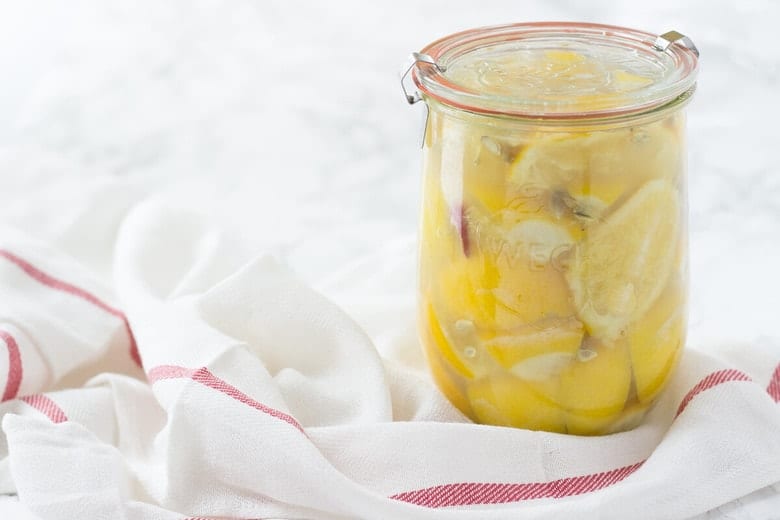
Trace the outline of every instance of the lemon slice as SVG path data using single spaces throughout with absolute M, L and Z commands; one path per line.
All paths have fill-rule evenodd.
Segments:
M 426 345 L 436 350 L 450 367 L 460 375 L 466 378 L 472 378 L 474 375 L 472 371 L 457 354 L 452 344 L 448 339 L 443 330 L 432 305 L 427 303 L 423 322 L 423 326 L 429 339 Z
M 440 172 L 445 199 L 450 205 L 475 206 L 494 212 L 502 210 L 506 204 L 506 182 L 509 177 L 511 166 L 519 152 L 524 148 L 526 138 L 516 132 L 498 131 L 496 127 L 485 125 L 479 118 L 466 120 L 460 118 L 443 115 L 437 110 L 431 110 L 428 127 L 432 134 L 437 134 L 440 142 L 432 141 L 425 155 L 431 159 L 426 164 L 426 172 L 433 168 Z
M 459 361 L 450 348 L 437 322 L 427 323 L 423 342 L 429 369 L 435 383 L 449 401 L 467 416 L 473 416 L 468 399 L 461 384 L 464 372 L 471 373 L 466 366 Z M 455 364 L 460 367 L 457 375 L 453 374 L 453 366 L 452 359 L 455 359 Z
M 560 392 L 557 400 L 566 411 L 566 423 L 568 432 L 581 435 L 591 435 L 600 433 L 620 416 L 630 392 L 631 382 L 630 358 L 627 347 L 622 343 L 608 346 L 586 341 L 583 350 L 579 353 L 577 361 L 568 366 L 560 375 Z
M 440 173 L 438 167 L 428 166 L 426 170 L 423 185 L 423 199 L 424 203 L 421 209 L 421 219 L 419 233 L 421 271 L 426 272 L 432 267 L 447 261 L 458 253 L 460 247 L 460 237 L 451 222 L 449 207 L 443 196 Z M 431 157 L 426 157 L 426 162 L 438 162 L 437 150 L 430 151 Z
M 638 398 L 642 402 L 651 402 L 663 388 L 678 361 L 685 338 L 685 297 L 684 288 L 678 280 L 674 279 L 648 311 L 639 319 L 628 327 L 627 334 Z
M 425 176 L 423 188 L 423 199 L 425 203 L 422 208 L 422 215 L 421 240 L 423 244 L 429 243 L 438 238 L 439 232 L 439 228 L 446 223 L 446 218 L 447 212 L 444 203 L 439 184 L 438 172 L 428 171 Z
M 456 319 L 471 320 L 477 328 L 486 333 L 498 333 L 549 318 L 572 316 L 575 311 L 568 285 L 562 272 L 562 255 L 570 253 L 574 241 L 564 228 L 541 220 L 528 220 L 510 225 L 496 224 L 477 216 L 472 218 L 477 243 L 472 247 L 468 258 L 449 260 L 436 276 L 435 295 L 437 307 Z
M 551 321 L 541 326 L 529 326 L 513 331 L 507 335 L 494 337 L 485 342 L 485 348 L 503 367 L 526 379 L 536 379 L 561 371 L 556 369 L 561 363 L 565 364 L 573 360 L 581 344 L 584 333 L 582 324 L 574 318 Z
M 563 352 L 549 352 L 551 353 L 542 354 L 526 359 L 512 366 L 509 371 L 513 375 L 525 381 L 534 381 L 541 382 L 558 376 L 574 359 L 575 355 L 571 353 Z
M 574 314 L 573 302 L 563 272 L 561 257 L 570 253 L 573 248 L 574 240 L 565 228 L 540 219 L 529 219 L 513 225 L 500 235 L 491 252 L 497 266 L 497 280 L 493 291 L 496 301 L 496 321 L 498 328 L 505 329 L 522 324 L 528 324 L 555 317 L 566 317 Z
M 567 276 L 579 317 L 592 335 L 608 342 L 625 333 L 626 326 L 640 317 L 646 312 L 663 290 L 672 271 L 679 239 L 679 204 L 677 192 L 671 184 L 662 180 L 648 182 L 629 200 L 601 224 L 593 228 L 587 237 L 577 245 Z
M 589 195 L 594 196 L 608 205 L 625 191 L 627 176 L 615 175 L 602 171 L 590 172 L 590 162 L 592 158 L 603 151 L 608 151 L 615 146 L 611 141 L 611 135 L 606 132 L 588 133 L 581 133 L 557 135 L 543 138 L 520 154 L 512 172 L 512 182 L 518 186 L 538 186 L 550 191 L 561 190 L 575 197 Z
M 493 374 L 489 376 L 475 381 L 468 386 L 467 394 L 476 419 L 479 423 L 565 433 L 564 413 L 555 402 L 554 395 L 556 386 L 552 381 L 545 384 L 525 381 L 505 374 Z
M 611 75 L 612 82 L 621 87 L 621 90 L 627 91 L 641 88 L 653 83 L 653 79 L 635 74 L 622 70 L 615 70 Z
M 464 391 L 456 381 L 448 368 L 442 361 L 441 356 L 435 353 L 428 353 L 428 364 L 432 378 L 439 389 L 450 402 L 461 412 L 468 417 L 473 417 L 474 415 L 467 397 Z
M 475 131 L 470 135 L 467 146 L 463 153 L 463 189 L 465 204 L 482 207 L 492 212 L 498 211 L 504 208 L 506 204 L 506 180 L 508 176 L 511 163 L 517 150 L 520 146 L 495 136 L 483 134 L 481 127 L 477 127 Z
M 682 166 L 682 155 L 678 135 L 661 123 L 652 123 L 639 129 L 625 128 L 607 131 L 560 134 L 544 137 L 526 147 L 518 156 L 512 170 L 511 179 L 517 193 L 535 186 L 554 193 L 559 192 L 567 194 L 583 204 L 579 212 L 586 218 L 598 220 L 606 207 L 635 191 L 641 184 L 652 179 L 663 178 L 671 179 L 677 176 Z
M 582 54 L 574 51 L 569 50 L 551 49 L 544 52 L 546 59 L 551 63 L 548 63 L 554 67 L 558 65 L 563 65 L 565 66 L 574 64 L 583 63 L 587 61 L 586 57 Z
M 533 323 L 550 318 L 571 316 L 574 312 L 571 296 L 563 275 L 551 269 L 540 271 L 536 271 L 526 268 L 518 268 L 500 277 L 499 285 L 493 292 L 496 302 L 495 321 L 497 330 L 506 330 L 520 325 Z
M 617 419 L 604 429 L 603 433 L 607 434 L 627 431 L 635 428 L 640 425 L 645 416 L 650 409 L 650 405 L 646 403 L 634 403 L 626 407 Z
M 435 279 L 433 286 L 434 293 L 433 298 L 440 312 L 447 315 L 453 323 L 459 320 L 466 320 L 472 322 L 478 329 L 491 329 L 495 327 L 495 298 L 492 291 L 497 284 L 498 278 L 496 267 L 490 260 L 478 255 L 473 255 L 467 259 L 453 260 L 440 267 L 440 273 L 430 273 Z

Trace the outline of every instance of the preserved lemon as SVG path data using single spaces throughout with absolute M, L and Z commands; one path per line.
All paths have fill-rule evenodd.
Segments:
M 638 398 L 642 402 L 650 402 L 660 391 L 678 361 L 685 338 L 685 320 L 684 309 L 681 304 L 684 300 L 684 288 L 678 280 L 672 280 L 659 298 L 655 301 L 646 314 L 628 326 L 627 337 L 629 343 L 634 376 Z
M 445 395 L 469 418 L 483 423 L 581 435 L 608 434 L 637 426 L 673 375 L 685 341 L 687 286 L 687 230 L 683 107 L 693 91 L 696 54 L 677 43 L 660 49 L 644 32 L 585 24 L 532 24 L 491 28 L 455 35 L 427 47 L 432 55 L 416 68 L 413 78 L 430 110 L 423 147 L 425 176 L 420 229 L 419 291 L 421 336 L 434 380 Z
M 675 144 L 676 134 L 664 124 L 656 123 L 640 129 L 604 131 L 545 136 L 528 146 L 518 156 L 512 171 L 512 183 L 517 186 L 539 186 L 549 191 L 566 194 L 573 198 L 576 204 L 573 211 L 580 211 L 583 218 L 598 219 L 607 207 L 620 198 L 629 196 L 644 182 L 655 179 L 674 176 L 678 169 L 680 158 L 679 147 Z
M 631 380 L 631 368 L 628 350 L 623 343 L 608 345 L 594 343 L 585 345 L 579 357 L 563 371 L 560 377 L 561 390 L 559 396 L 559 402 L 562 408 L 566 410 L 566 422 L 568 432 L 578 434 L 592 434 L 599 433 L 619 418 L 630 392 Z
M 463 364 L 453 350 L 440 327 L 431 306 L 425 307 L 426 313 L 423 318 L 429 326 L 425 329 L 427 335 L 424 344 L 426 348 L 426 355 L 434 380 L 454 405 L 467 416 L 472 414 L 468 400 L 462 387 L 462 383 L 453 372 L 454 369 L 459 377 L 470 379 L 472 375 L 471 371 Z
M 511 142 L 476 138 L 481 129 L 461 128 L 458 157 L 428 159 L 421 237 L 421 287 L 425 303 L 422 315 L 423 337 L 434 380 L 458 409 L 479 422 L 586 435 L 610 432 L 635 425 L 664 386 L 677 363 L 684 339 L 684 206 L 677 184 L 679 169 L 671 126 L 659 121 L 647 130 L 656 151 L 630 151 L 636 128 L 542 138 L 530 136 Z M 451 180 L 452 175 L 439 170 L 457 163 L 461 182 Z M 586 180 L 583 168 L 601 166 Z M 535 186 L 518 196 L 519 183 Z M 446 153 L 446 147 L 426 150 L 429 154 Z M 608 155 L 629 155 L 619 161 Z M 466 123 L 451 120 L 450 127 Z
M 573 360 L 579 349 L 584 335 L 582 324 L 575 319 L 567 320 L 554 320 L 540 326 L 527 326 L 522 329 L 512 330 L 510 334 L 495 337 L 485 341 L 486 349 L 501 366 L 511 371 L 520 372 L 523 377 L 532 378 L 537 374 L 554 375 L 544 370 L 544 362 L 558 364 L 563 363 L 567 364 Z M 529 361 L 538 360 L 530 365 Z M 543 358 L 540 364 L 539 358 Z
M 671 184 L 661 179 L 647 183 L 622 206 L 601 223 L 593 228 L 588 236 L 577 245 L 568 278 L 579 316 L 594 336 L 612 340 L 625 333 L 626 326 L 646 312 L 664 288 L 672 272 L 676 249 L 669 246 L 678 240 L 679 217 L 678 194 Z
M 521 425 L 530 429 L 562 432 L 566 431 L 563 411 L 554 398 L 554 389 L 548 388 L 542 383 L 526 381 L 509 375 L 497 374 L 474 382 L 468 386 L 468 396 L 475 418 L 484 424 L 501 425 Z

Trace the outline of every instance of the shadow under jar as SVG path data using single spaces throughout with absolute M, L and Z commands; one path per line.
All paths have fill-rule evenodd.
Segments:
M 424 140 L 424 188 L 421 212 L 419 268 L 419 318 L 422 340 L 434 379 L 445 395 L 468 417 L 482 423 L 584 435 L 599 435 L 636 427 L 664 387 L 677 364 L 685 341 L 687 288 L 687 212 L 684 109 L 695 87 L 698 52 L 691 41 L 675 31 L 659 36 L 620 27 L 571 23 L 533 23 L 484 28 L 444 37 L 418 52 L 402 82 L 409 103 L 422 99 L 429 109 Z

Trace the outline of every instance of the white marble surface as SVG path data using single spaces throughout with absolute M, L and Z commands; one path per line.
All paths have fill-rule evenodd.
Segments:
M 690 343 L 701 347 L 720 341 L 746 346 L 758 342 L 780 350 L 776 311 L 780 306 L 780 170 L 777 165 L 780 79 L 780 3 L 770 0 L 625 2 L 598 0 L 577 3 L 564 0 L 512 2 L 436 1 L 360 2 L 356 0 L 325 2 L 233 0 L 103 1 L 0 1 L 0 215 L 33 231 L 47 227 L 30 214 L 31 201 L 62 207 L 63 221 L 78 217 L 78 199 L 110 179 L 128 179 L 141 192 L 168 190 L 197 198 L 259 248 L 270 247 L 313 284 L 363 255 L 407 243 L 415 232 L 419 176 L 418 113 L 403 102 L 395 72 L 408 53 L 433 39 L 468 27 L 527 20 L 582 20 L 627 25 L 658 32 L 673 28 L 692 36 L 702 53 L 699 90 L 689 112 L 692 301 Z M 743 502 L 725 506 L 701 518 L 780 519 L 778 490 L 763 490 Z

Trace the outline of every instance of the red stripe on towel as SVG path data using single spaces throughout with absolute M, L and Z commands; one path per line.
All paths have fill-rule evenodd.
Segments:
M 435 508 L 457 506 L 498 504 L 548 498 L 561 498 L 580 495 L 606 488 L 624 480 L 638 470 L 646 462 L 643 460 L 634 464 L 598 473 L 574 477 L 569 477 L 548 482 L 526 483 L 476 483 L 472 482 L 443 484 L 393 495 L 388 498 L 424 507 Z M 257 402 L 224 381 L 218 378 L 205 368 L 193 369 L 171 365 L 162 365 L 149 370 L 148 378 L 151 383 L 164 379 L 188 378 L 214 389 L 236 400 L 292 425 L 305 434 L 300 424 L 291 416 Z M 678 407 L 677 417 L 696 395 L 723 383 L 731 381 L 752 381 L 745 373 L 734 369 L 724 369 L 708 375 L 693 387 L 685 396 Z M 770 387 L 776 390 L 780 383 L 780 367 L 777 368 Z
M 711 388 L 729 381 L 752 381 L 748 375 L 736 369 L 725 369 L 712 373 L 704 378 L 687 393 L 680 404 L 676 413 L 675 417 L 679 416 L 685 409 L 693 398 L 700 393 Z
M 599 473 L 556 480 L 544 483 L 458 483 L 441 485 L 394 495 L 389 498 L 426 507 L 434 508 L 454 506 L 497 504 L 544 498 L 560 498 L 578 495 L 598 490 L 612 485 L 623 480 L 636 471 L 645 461 L 635 464 Z
M 0 257 L 3 257 L 18 267 L 29 276 L 40 283 L 56 290 L 67 293 L 86 301 L 121 320 L 123 324 L 130 342 L 130 355 L 134 362 L 141 368 L 142 364 L 136 342 L 128 321 L 123 312 L 104 302 L 86 290 L 54 277 L 42 271 L 27 261 L 7 250 L 0 249 Z
M 17 343 L 11 334 L 4 330 L 0 329 L 0 337 L 5 343 L 7 347 L 9 363 L 8 374 L 6 385 L 2 397 L 1 401 L 7 401 L 16 397 L 20 386 L 23 375 L 23 370 L 20 352 Z
M 35 395 L 25 396 L 19 399 L 46 415 L 53 423 L 61 423 L 67 421 L 68 419 L 63 410 L 52 400 L 48 397 L 42 394 L 33 394 Z
M 163 365 L 151 369 L 148 374 L 148 378 L 151 383 L 164 379 L 187 378 L 227 395 L 235 400 L 282 421 L 286 422 L 305 434 L 304 429 L 297 420 L 288 414 L 267 406 L 253 399 L 230 384 L 214 375 L 206 368 L 192 369 L 171 365 Z
M 775 402 L 780 402 L 780 365 L 779 363 L 774 372 L 767 388 L 767 392 L 770 396 Z
M 470 505 L 488 505 L 546 498 L 562 498 L 596 491 L 613 485 L 625 479 L 639 469 L 646 461 L 641 461 L 635 464 L 598 473 L 575 477 L 570 477 L 544 483 L 451 483 L 395 494 L 389 498 L 421 506 L 433 508 Z M 680 404 L 677 412 L 678 416 L 696 395 L 723 383 L 731 381 L 750 381 L 750 377 L 738 370 L 728 369 L 715 372 L 705 377 L 688 392 Z M 770 385 L 770 395 L 773 391 L 780 394 L 780 365 Z
M 152 384 L 160 380 L 182 378 L 189 378 L 194 374 L 194 370 L 178 366 L 168 365 L 161 365 L 150 370 L 147 376 L 148 381 Z

